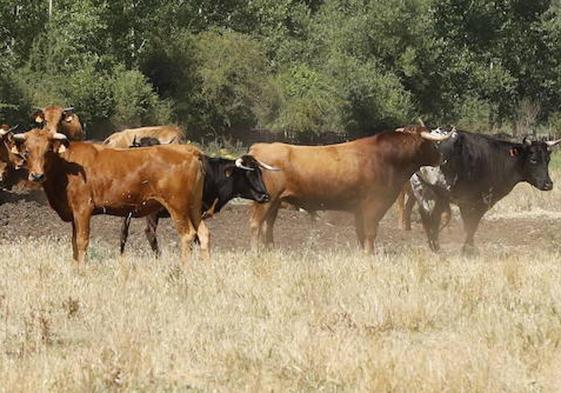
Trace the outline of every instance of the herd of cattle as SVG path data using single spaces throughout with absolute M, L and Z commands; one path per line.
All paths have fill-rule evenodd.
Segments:
M 322 146 L 300 146 L 281 143 L 258 143 L 251 146 L 248 153 L 236 159 L 209 157 L 196 147 L 185 142 L 182 130 L 173 126 L 143 127 L 114 133 L 101 143 L 87 141 L 79 119 L 73 109 L 49 106 L 32 114 L 37 127 L 21 134 L 6 125 L 0 126 L 0 179 L 5 189 L 22 182 L 41 184 L 51 206 L 62 220 L 72 224 L 73 259 L 80 263 L 84 261 L 89 240 L 91 215 L 104 214 L 124 217 L 121 235 L 121 252 L 124 252 L 131 218 L 147 217 L 146 235 L 153 250 L 159 253 L 156 231 L 160 217 L 171 217 L 179 234 L 183 262 L 188 262 L 193 242 L 198 239 L 203 257 L 209 255 L 210 233 L 203 220 L 218 212 L 233 198 L 245 198 L 253 201 L 250 223 L 252 248 L 273 244 L 273 229 L 279 209 L 285 202 L 312 213 L 322 210 L 342 210 L 354 214 L 356 231 L 360 246 L 368 253 L 372 252 L 380 221 L 397 198 L 403 227 L 409 230 L 412 207 L 417 203 L 430 248 L 436 251 L 439 247 L 438 236 L 450 217 L 450 203 L 458 204 L 466 233 L 464 252 L 473 252 L 475 233 L 482 216 L 520 182 L 526 182 L 545 192 L 554 187 L 548 171 L 551 150 L 561 139 L 552 141 L 525 139 L 519 142 L 447 128 L 430 129 L 423 124 L 399 128 L 345 143 Z

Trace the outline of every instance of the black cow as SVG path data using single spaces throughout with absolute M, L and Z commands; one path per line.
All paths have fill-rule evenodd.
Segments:
M 235 160 L 223 158 L 217 158 L 205 156 L 203 162 L 205 176 L 204 183 L 202 211 L 203 218 L 207 218 L 217 213 L 233 198 L 241 198 L 253 200 L 259 203 L 269 202 L 269 195 L 263 182 L 261 169 L 276 171 L 277 169 L 257 160 L 252 155 L 244 155 Z M 147 224 L 145 233 L 152 249 L 158 256 L 160 252 L 156 234 L 159 219 L 169 217 L 169 213 L 164 209 L 147 217 Z M 122 255 L 126 244 L 131 217 L 126 217 L 122 225 L 120 250 Z M 139 143 L 147 146 L 153 138 L 142 138 Z M 208 233 L 205 223 L 201 221 L 202 231 Z
M 442 213 L 449 209 L 450 202 L 459 206 L 466 236 L 463 248 L 464 253 L 474 252 L 474 235 L 482 217 L 492 206 L 504 197 L 520 182 L 526 182 L 543 191 L 550 191 L 553 187 L 553 183 L 549 175 L 548 166 L 550 159 L 550 149 L 561 141 L 531 141 L 525 138 L 521 144 L 481 134 L 476 134 L 460 131 L 452 132 L 451 137 L 440 144 L 439 149 L 445 158 L 439 169 L 440 173 L 432 174 L 433 181 L 425 173 L 419 172 L 412 177 L 411 182 L 418 203 L 424 228 L 427 235 L 430 248 L 436 252 L 439 248 L 438 238 Z M 431 200 L 422 199 L 428 195 Z

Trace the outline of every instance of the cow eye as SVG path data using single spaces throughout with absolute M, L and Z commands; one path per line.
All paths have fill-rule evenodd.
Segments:
M 534 158 L 530 158 L 530 163 L 534 165 L 537 164 L 538 161 L 536 161 L 538 160 Z

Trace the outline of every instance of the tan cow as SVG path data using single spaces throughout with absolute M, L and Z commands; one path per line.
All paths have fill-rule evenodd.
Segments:
M 355 225 L 360 245 L 368 253 L 372 252 L 379 222 L 396 199 L 404 184 L 416 170 L 425 165 L 434 166 L 440 163 L 440 154 L 436 149 L 435 141 L 446 140 L 447 136 L 433 135 L 427 127 L 407 127 L 395 132 L 387 132 L 345 143 L 323 146 L 298 146 L 281 143 L 267 144 L 263 143 L 252 145 L 248 153 L 256 158 L 283 170 L 276 172 L 264 172 L 263 176 L 271 201 L 265 204 L 254 204 L 251 218 L 252 246 L 256 250 L 265 223 L 264 241 L 267 245 L 273 243 L 273 227 L 280 204 L 285 201 L 307 210 L 340 210 L 352 212 L 355 217 Z
M 159 143 L 163 145 L 174 143 L 178 144 L 183 143 L 185 138 L 183 130 L 176 126 L 170 125 L 163 126 L 156 126 L 128 129 L 113 133 L 102 142 L 109 147 L 118 148 L 128 148 L 133 145 L 133 142 L 138 141 L 142 138 L 146 137 L 150 137 L 158 139 Z
M 32 116 L 34 121 L 42 128 L 50 131 L 54 133 L 58 132 L 67 136 L 69 140 L 84 140 L 86 136 L 81 124 L 80 120 L 73 107 L 64 108 L 59 106 L 47 106 L 34 112 Z
M 74 260 L 80 263 L 84 261 L 89 241 L 91 215 L 104 214 L 126 217 L 143 217 L 164 208 L 171 214 L 181 241 L 182 261 L 186 263 L 201 220 L 201 214 L 204 174 L 201 151 L 190 145 L 166 145 L 132 149 L 114 149 L 101 145 L 84 142 L 69 142 L 65 135 L 44 130 L 37 129 L 14 135 L 13 152 L 25 157 L 30 180 L 41 183 L 51 206 L 63 221 L 72 223 L 73 233 L 72 239 Z

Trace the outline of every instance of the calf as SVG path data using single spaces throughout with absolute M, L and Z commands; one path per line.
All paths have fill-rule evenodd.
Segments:
M 14 136 L 14 152 L 22 156 L 29 171 L 29 180 L 41 183 L 51 206 L 63 221 L 72 223 L 73 259 L 79 263 L 84 261 L 89 239 L 91 215 L 100 214 L 122 216 L 143 217 L 165 208 L 171 215 L 180 238 L 182 259 L 185 265 L 190 257 L 190 250 L 201 220 L 204 173 L 202 152 L 190 145 L 171 145 L 134 149 L 114 149 L 86 142 L 69 142 L 65 135 L 44 130 L 36 129 Z

